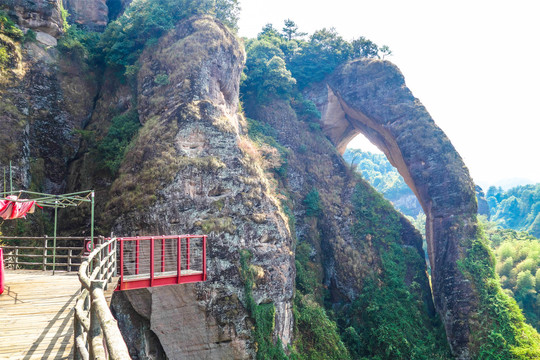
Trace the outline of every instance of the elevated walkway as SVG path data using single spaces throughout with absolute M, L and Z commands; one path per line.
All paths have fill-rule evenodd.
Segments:
M 4 262 L 15 267 L 20 265 L 35 266 L 44 270 L 3 270 L 0 266 L 0 275 L 5 275 L 4 290 L 0 297 L 0 359 L 95 359 L 130 359 L 129 351 L 109 307 L 113 290 L 125 290 L 202 281 L 206 281 L 206 235 L 176 235 L 168 236 L 98 239 L 98 246 L 79 263 L 71 263 L 74 249 L 70 247 L 54 247 L 52 271 L 45 271 L 51 264 L 47 261 L 50 256 L 46 238 L 43 246 L 11 245 L 4 247 L 10 251 L 4 255 Z M 55 258 L 68 259 L 64 265 L 69 270 L 79 266 L 79 273 L 55 271 L 56 263 Z M 68 255 L 55 255 L 56 250 L 68 251 Z M 82 248 L 75 248 L 76 253 L 82 252 Z M 23 249 L 31 252 L 22 254 Z
M 41 359 L 73 359 L 73 310 L 77 296 L 80 292 L 81 284 L 76 273 L 57 272 L 53 277 L 51 271 L 29 270 L 7 270 L 5 291 L 0 297 L 0 359 L 24 360 Z M 111 287 L 105 294 L 109 303 L 114 287 Z
M 7 271 L 5 274 L 6 281 L 4 293 L 0 297 L 0 359 L 71 359 L 73 343 L 73 308 L 81 286 L 76 273 L 66 273 L 56 272 L 56 276 L 52 276 L 52 271 L 26 270 Z

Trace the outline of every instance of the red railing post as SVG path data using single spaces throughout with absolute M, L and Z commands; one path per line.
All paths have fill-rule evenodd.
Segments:
M 151 288 L 153 286 L 154 278 L 154 237 L 151 237 L 150 250 L 150 284 Z
M 190 239 L 189 235 L 186 239 L 186 260 L 187 258 L 186 265 L 186 270 L 190 270 Z
M 203 237 L 203 279 L 206 280 L 207 280 L 206 260 L 206 251 L 207 237 L 205 234 Z
M 124 282 L 124 242 L 122 238 L 119 239 L 120 243 L 120 290 L 123 290 Z
M 181 239 L 180 235 L 177 239 L 177 283 L 180 284 L 181 270 Z
M 162 237 L 161 242 L 161 272 L 164 273 L 165 271 L 165 237 Z
M 136 245 L 136 255 L 135 274 L 138 275 L 139 273 L 139 266 L 140 248 L 140 241 L 137 236 Z

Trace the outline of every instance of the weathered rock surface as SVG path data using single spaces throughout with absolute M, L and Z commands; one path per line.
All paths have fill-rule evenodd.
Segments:
M 296 235 L 299 241 L 309 241 L 315 248 L 314 257 L 324 264 L 324 283 L 332 293 L 334 303 L 352 303 L 362 291 L 364 280 L 368 273 L 380 265 L 378 250 L 370 240 L 360 239 L 354 235 L 355 220 L 362 215 L 355 213 L 352 201 L 356 186 L 363 182 L 351 174 L 343 159 L 331 143 L 326 140 L 322 132 L 313 133 L 307 123 L 298 120 L 294 111 L 289 105 L 281 101 L 274 101 L 267 105 L 247 109 L 248 113 L 256 119 L 272 126 L 276 131 L 279 142 L 291 151 L 288 157 L 286 182 L 284 186 L 293 200 L 296 223 Z M 400 215 L 401 228 L 400 245 L 415 249 L 421 262 L 426 262 L 422 248 L 422 237 L 406 219 Z M 314 187 L 318 190 L 323 211 L 317 225 L 312 217 L 306 216 L 305 209 L 302 204 L 305 197 Z M 430 288 L 425 272 L 418 276 L 423 299 L 430 315 L 434 313 Z
M 77 152 L 80 140 L 77 131 L 83 128 L 93 107 L 93 98 L 97 91 L 97 83 L 88 73 L 80 59 L 67 56 L 61 56 L 55 48 L 49 48 L 36 42 L 28 43 L 21 48 L 19 44 L 13 44 L 17 60 L 13 67 L 3 72 L 0 82 L 0 134 L 1 140 L 0 162 L 4 167 L 12 160 L 15 170 L 15 180 L 17 187 L 27 188 L 31 186 L 45 192 L 60 193 L 65 189 L 69 163 Z
M 351 62 L 339 67 L 326 81 L 311 89 L 308 95 L 317 105 L 322 114 L 323 130 L 340 151 L 344 151 L 347 144 L 357 133 L 362 133 L 383 151 L 391 162 L 398 170 L 418 198 L 426 214 L 426 231 L 432 274 L 433 293 L 436 307 L 444 322 L 451 347 L 456 357 L 462 359 L 468 358 L 472 316 L 477 311 L 478 297 L 470 283 L 456 265 L 466 252 L 465 240 L 475 238 L 477 229 L 476 218 L 477 207 L 473 182 L 461 158 L 443 132 L 435 124 L 426 110 L 405 85 L 403 77 L 397 68 L 388 62 L 364 59 Z
M 222 25 L 207 17 L 184 21 L 141 56 L 142 66 L 138 76 L 138 99 L 142 128 L 137 139 L 122 166 L 119 177 L 113 184 L 109 212 L 114 219 L 114 233 L 129 235 L 163 233 L 167 234 L 208 233 L 208 282 L 196 286 L 156 288 L 145 294 L 129 295 L 133 307 L 150 309 L 144 316 L 170 359 L 191 358 L 254 358 L 255 352 L 249 316 L 243 304 L 245 294 L 239 266 L 240 250 L 249 250 L 253 256 L 251 262 L 259 273 L 253 293 L 256 303 L 274 303 L 276 310 L 276 337 L 289 345 L 292 335 L 292 300 L 294 285 L 294 257 L 290 232 L 271 185 L 264 176 L 251 152 L 254 145 L 241 135 L 241 118 L 237 114 L 239 81 L 245 55 L 236 38 Z
M 57 38 L 63 33 L 63 22 L 60 9 L 61 9 L 61 0 L 5 0 L 0 4 L 0 8 L 8 9 L 10 15 L 16 18 L 18 24 L 22 27 L 44 32 Z
M 106 0 L 64 0 L 66 10 L 67 10 L 70 15 L 68 19 L 70 23 L 74 23 L 79 25 L 86 29 L 94 31 L 103 31 L 108 23 L 108 15 L 109 11 Z

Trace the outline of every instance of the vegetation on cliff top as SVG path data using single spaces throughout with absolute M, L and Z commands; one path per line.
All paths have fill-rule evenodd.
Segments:
M 349 42 L 342 38 L 333 28 L 329 29 L 324 28 L 315 32 L 304 40 L 306 34 L 299 32 L 294 21 L 287 20 L 281 33 L 270 24 L 266 25 L 255 39 L 246 39 L 246 49 L 248 56 L 244 72 L 245 76 L 242 85 L 242 93 L 247 97 L 255 96 L 259 101 L 263 101 L 269 97 L 291 98 L 297 91 L 311 83 L 320 81 L 340 64 L 351 59 L 361 57 L 383 57 L 392 53 L 387 46 L 379 47 L 371 41 L 363 37 Z

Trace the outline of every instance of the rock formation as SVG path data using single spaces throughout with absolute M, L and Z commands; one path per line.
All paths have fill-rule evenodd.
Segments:
M 476 185 L 475 188 L 476 195 L 478 206 L 478 214 L 481 215 L 485 215 L 489 221 L 490 217 L 490 209 L 485 194 L 483 190 L 480 186 Z
M 60 36 L 63 30 L 63 22 L 60 9 L 61 9 L 61 0 L 7 0 L 0 3 L 0 7 L 8 10 L 10 15 L 16 18 L 18 23 L 21 27 L 43 32 L 55 37 Z
M 69 14 L 68 22 L 77 24 L 86 29 L 94 31 L 103 31 L 108 22 L 108 13 L 109 11 L 106 0 L 64 0 L 65 7 Z
M 474 238 L 477 232 L 476 217 L 477 208 L 474 185 L 462 160 L 446 136 L 435 124 L 426 110 L 405 86 L 403 77 L 396 67 L 384 61 L 366 59 L 354 61 L 341 66 L 323 83 L 311 89 L 307 95 L 316 103 L 322 114 L 323 130 L 341 152 L 350 140 L 359 133 L 363 134 L 382 150 L 390 161 L 398 170 L 419 200 L 426 214 L 426 232 L 432 275 L 433 294 L 436 308 L 443 319 L 452 350 L 456 357 L 462 359 L 468 358 L 472 316 L 477 311 L 478 296 L 457 265 L 467 251 L 466 240 Z
M 92 72 L 84 67 L 84 60 L 74 56 L 61 56 L 56 48 L 45 45 L 39 42 L 29 42 L 22 45 L 3 36 L 0 42 L 6 44 L 10 50 L 9 56 L 12 60 L 0 77 L 0 164 L 5 167 L 12 161 L 17 185 L 25 188 L 32 187 L 47 192 L 60 192 L 65 190 L 68 170 L 68 165 L 79 149 L 80 137 L 79 132 L 86 124 L 92 111 L 97 90 L 97 84 Z
M 113 232 L 124 234 L 179 233 L 208 233 L 208 282 L 198 286 L 156 288 L 126 295 L 130 303 L 147 322 L 169 358 L 252 358 L 255 350 L 246 311 L 242 303 L 245 293 L 239 267 L 240 249 L 248 249 L 253 256 L 251 264 L 258 269 L 257 287 L 252 291 L 256 303 L 273 303 L 275 307 L 275 336 L 288 345 L 292 339 L 292 306 L 294 267 L 291 235 L 272 186 L 263 175 L 254 157 L 253 144 L 240 134 L 242 119 L 237 113 L 239 81 L 245 55 L 236 38 L 222 25 L 207 17 L 182 21 L 175 29 L 161 39 L 156 47 L 144 53 L 141 59 L 142 67 L 138 76 L 138 98 L 140 118 L 144 125 L 137 140 L 123 163 L 119 176 L 113 185 L 109 210 L 114 222 Z
M 294 343 L 293 297 L 295 290 L 295 245 L 310 243 L 309 261 L 318 269 L 317 278 L 334 310 L 346 313 L 358 299 L 370 297 L 363 293 L 369 280 L 377 292 L 393 264 L 393 278 L 414 307 L 415 334 L 429 334 L 436 326 L 435 307 L 443 320 L 456 358 L 469 359 L 471 335 L 480 326 L 470 319 L 478 312 L 478 295 L 458 267 L 477 233 L 475 189 L 460 156 L 423 107 L 405 86 L 402 74 L 388 62 L 364 59 L 344 64 L 323 82 L 306 89 L 305 96 L 315 102 L 322 114 L 323 133 L 314 120 L 301 121 L 289 101 L 273 97 L 262 103 L 246 103 L 246 113 L 272 134 L 273 146 L 248 136 L 248 122 L 238 112 L 239 85 L 245 54 L 239 41 L 221 23 L 207 16 L 185 19 L 154 43 L 150 41 L 138 62 L 141 66 L 135 79 L 126 79 L 107 66 L 93 74 L 80 54 L 63 53 L 42 43 L 21 43 L 0 35 L 0 44 L 8 49 L 9 61 L 0 78 L 0 164 L 14 160 L 18 185 L 56 193 L 92 188 L 98 190 L 97 219 L 101 232 L 125 235 L 208 233 L 208 281 L 202 284 L 147 289 L 115 294 L 112 306 L 134 358 L 254 358 L 257 351 L 256 320 L 248 305 L 248 292 L 254 303 L 271 307 L 270 342 L 286 346 Z M 416 195 L 427 215 L 427 231 L 435 304 L 432 299 L 420 234 L 347 167 L 340 155 L 349 140 L 361 131 L 382 149 Z M 130 112 L 137 113 L 142 127 L 131 143 L 118 172 L 106 170 L 95 152 L 116 117 Z M 21 25 L 57 37 L 61 30 L 58 1 L 9 0 L 5 6 Z M 130 0 L 80 2 L 65 1 L 77 22 L 91 29 L 102 29 L 109 8 L 122 9 Z M 308 193 L 318 193 L 319 215 L 309 214 Z M 246 288 L 244 255 L 252 259 L 248 265 L 254 279 L 253 289 Z M 70 231 L 75 232 L 80 221 L 74 213 Z

